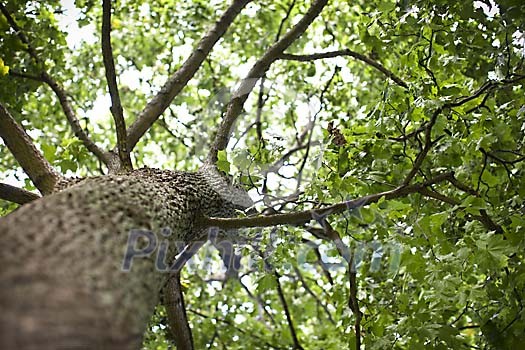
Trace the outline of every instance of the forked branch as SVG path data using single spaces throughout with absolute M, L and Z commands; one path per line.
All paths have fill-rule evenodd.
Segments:
M 61 177 L 35 146 L 29 136 L 21 126 L 17 123 L 4 106 L 0 103 L 0 136 L 17 161 L 31 180 L 41 193 L 45 195 L 52 192 Z
M 299 22 L 294 26 L 279 40 L 268 49 L 265 53 L 252 67 L 241 83 L 238 89 L 234 92 L 233 96 L 228 105 L 226 113 L 220 125 L 214 141 L 211 147 L 208 159 L 211 163 L 216 163 L 218 151 L 226 148 L 231 134 L 232 126 L 241 113 L 245 102 L 258 81 L 265 73 L 269 68 L 292 43 L 301 36 L 320 13 L 328 1 L 326 0 L 315 0 L 307 12 Z
M 240 12 L 251 0 L 234 0 L 232 4 L 215 24 L 205 35 L 200 41 L 197 47 L 190 56 L 179 69 L 166 82 L 157 95 L 152 98 L 128 130 L 127 142 L 128 150 L 131 151 L 140 139 L 153 124 L 168 107 L 173 100 L 181 91 L 198 70 L 216 43 L 225 33 L 233 21 Z
M 120 163 L 120 168 L 124 170 L 131 170 L 132 166 L 130 154 L 127 148 L 127 132 L 120 98 L 116 79 L 116 75 L 110 36 L 111 30 L 111 0 L 103 0 L 103 7 L 102 34 L 102 50 L 107 82 L 112 104 L 111 108 L 110 108 L 115 124 L 117 139 L 117 146 Z

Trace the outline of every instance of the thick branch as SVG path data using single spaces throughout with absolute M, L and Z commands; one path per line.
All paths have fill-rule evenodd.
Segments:
M 289 54 L 285 53 L 281 54 L 279 58 L 286 60 L 292 60 L 305 62 L 314 60 L 344 56 L 349 56 L 361 61 L 373 67 L 395 82 L 398 85 L 404 88 L 408 88 L 407 84 L 392 72 L 376 61 L 367 56 L 348 49 L 343 50 L 333 51 L 327 52 L 302 55 Z
M 39 198 L 39 195 L 21 188 L 2 183 L 0 183 L 0 199 L 15 203 L 22 205 L 30 202 Z
M 115 124 L 117 139 L 117 146 L 120 163 L 121 168 L 125 170 L 132 170 L 132 165 L 129 151 L 127 149 L 127 132 L 120 98 L 116 79 L 116 75 L 110 36 L 111 30 L 111 0 L 103 0 L 103 7 L 102 34 L 102 48 L 103 58 L 106 74 L 106 78 L 112 103 L 111 110 Z
M 163 296 L 171 337 L 175 343 L 178 349 L 185 349 L 190 350 L 194 349 L 192 333 L 188 322 L 181 284 L 180 281 L 180 273 L 171 274 L 163 292 Z
M 234 0 L 231 6 L 225 12 L 222 16 L 200 41 L 197 47 L 176 73 L 169 78 L 160 91 L 146 106 L 128 130 L 128 150 L 131 151 L 139 140 L 160 116 L 188 82 L 192 78 L 216 43 L 224 34 L 233 21 L 240 12 L 251 0 Z
M 233 95 L 217 133 L 209 154 L 208 158 L 211 163 L 217 162 L 217 154 L 219 150 L 224 150 L 228 144 L 233 124 L 241 113 L 245 102 L 249 94 L 253 89 L 258 79 L 262 77 L 268 69 L 291 44 L 305 32 L 308 27 L 320 13 L 326 4 L 328 0 L 315 0 L 314 2 L 302 19 L 278 41 L 268 49 L 262 57 L 256 62 Z
M 56 184 L 61 177 L 35 146 L 29 136 L 25 131 L 14 119 L 1 103 L 0 105 L 0 136 L 3 140 L 5 144 L 33 183 L 39 190 L 44 195 L 52 192 Z
M 329 215 L 341 213 L 345 211 L 364 206 L 378 201 L 383 197 L 388 200 L 403 197 L 413 193 L 417 193 L 454 205 L 458 205 L 461 203 L 456 199 L 447 197 L 438 193 L 427 189 L 428 186 L 442 182 L 447 181 L 459 189 L 468 193 L 473 194 L 478 193 L 465 185 L 459 183 L 455 178 L 453 172 L 448 172 L 438 175 L 431 179 L 420 184 L 408 185 L 403 185 L 393 190 L 373 194 L 359 198 L 334 204 L 328 207 L 312 210 L 307 210 L 291 213 L 230 219 L 204 217 L 200 219 L 200 224 L 206 227 L 215 227 L 221 229 L 236 229 L 244 227 L 265 227 L 281 225 L 302 225 L 314 220 L 321 222 Z M 503 233 L 503 228 L 492 220 L 485 210 L 480 210 L 480 215 L 473 215 L 472 218 L 482 223 L 487 229 L 499 233 Z
M 436 176 L 422 183 L 410 185 L 402 185 L 394 190 L 382 192 L 347 201 L 342 202 L 331 205 L 324 208 L 281 214 L 240 218 L 201 217 L 198 223 L 204 227 L 212 227 L 225 230 L 249 227 L 268 227 L 280 225 L 301 225 L 306 224 L 313 220 L 323 223 L 325 219 L 328 215 L 340 213 L 349 210 L 367 205 L 378 201 L 383 197 L 387 200 L 404 197 L 410 194 L 417 193 L 439 200 L 452 205 L 458 205 L 462 203 L 457 200 L 427 189 L 427 187 L 445 181 L 449 182 L 459 189 L 471 194 L 478 193 L 471 189 L 465 185 L 459 183 L 455 178 L 453 172 L 448 172 Z M 485 210 L 480 210 L 480 215 L 471 215 L 472 219 L 476 220 L 483 224 L 486 228 L 497 233 L 504 233 L 503 228 L 492 220 Z M 329 238 L 333 240 L 333 237 L 326 237 Z

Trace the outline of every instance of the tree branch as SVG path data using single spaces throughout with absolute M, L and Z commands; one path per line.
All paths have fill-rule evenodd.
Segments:
M 319 99 L 320 104 L 319 108 L 315 114 L 309 124 L 311 125 L 310 129 L 308 133 L 308 139 L 306 143 L 306 149 L 300 166 L 297 172 L 297 176 L 296 191 L 300 190 L 303 174 L 304 169 L 309 156 L 314 129 L 316 125 L 318 116 L 321 111 L 325 105 L 324 97 L 330 86 L 335 77 L 339 74 L 340 68 L 336 66 L 331 76 L 325 85 L 320 94 Z
M 418 155 L 411 170 L 404 180 L 403 184 L 407 186 L 419 170 L 426 156 L 430 150 L 433 144 L 431 137 L 433 127 L 439 115 L 443 110 L 443 108 L 438 108 L 433 114 L 430 120 L 425 128 L 425 143 L 422 150 Z
M 348 305 L 355 316 L 354 329 L 356 338 L 355 341 L 355 349 L 360 350 L 361 346 L 361 324 L 362 314 L 359 308 L 359 301 L 357 296 L 358 292 L 357 276 L 357 272 L 354 265 L 354 255 L 351 254 L 348 246 L 343 241 L 338 231 L 334 229 L 324 217 L 320 223 L 323 228 L 324 233 L 326 237 L 333 241 L 339 254 L 348 264 L 349 284 L 349 294 Z
M 60 103 L 68 121 L 76 137 L 79 138 L 87 149 L 109 168 L 111 163 L 111 156 L 109 152 L 106 152 L 101 149 L 93 142 L 82 128 L 78 119 L 68 99 L 66 91 L 50 76 L 46 72 L 42 72 L 41 76 L 43 80 L 55 93 Z
M 197 71 L 216 43 L 224 34 L 233 21 L 240 12 L 251 0 L 234 0 L 232 4 L 215 24 L 200 41 L 197 47 L 190 56 L 179 69 L 166 82 L 159 92 L 146 106 L 128 130 L 127 143 L 128 149 L 130 152 L 145 133 L 161 115 Z
M 0 199 L 15 203 L 22 205 L 30 202 L 41 197 L 37 194 L 24 189 L 9 185 L 8 184 L 0 183 Z
M 408 88 L 408 85 L 396 75 L 378 62 L 367 56 L 348 49 L 342 50 L 311 54 L 299 55 L 284 53 L 279 56 L 280 59 L 287 60 L 293 60 L 297 61 L 306 62 L 321 59 L 338 57 L 343 56 L 349 56 L 366 63 L 379 71 L 389 78 L 393 80 L 396 84 L 406 89 Z
M 53 90 L 59 101 L 70 126 L 76 137 L 81 140 L 85 147 L 110 169 L 112 162 L 112 156 L 110 152 L 105 152 L 96 145 L 89 137 L 82 128 L 78 119 L 73 109 L 68 100 L 66 91 L 52 78 L 45 72 L 42 72 L 40 77 L 29 75 L 24 73 L 10 72 L 12 76 L 19 77 L 44 82 Z
M 115 124 L 117 139 L 117 147 L 120 163 L 120 168 L 127 171 L 132 170 L 132 165 L 129 151 L 127 149 L 127 132 L 120 98 L 116 79 L 116 75 L 110 36 L 111 30 L 111 0 L 103 0 L 102 33 L 102 48 L 103 58 L 106 74 L 106 79 L 112 103 L 110 108 Z
M 334 282 L 333 278 L 330 273 L 329 269 L 327 265 L 323 260 L 322 254 L 321 254 L 320 250 L 320 246 L 314 242 L 303 238 L 302 242 L 306 243 L 308 246 L 312 248 L 316 257 L 316 262 L 319 266 L 323 274 L 327 280 L 330 285 L 333 286 Z M 311 233 L 315 236 L 318 237 L 311 231 L 316 229 L 317 228 L 307 227 L 306 226 L 306 230 Z M 325 239 L 324 237 L 321 239 Z
M 233 95 L 228 105 L 226 113 L 220 125 L 214 141 L 211 147 L 207 160 L 214 164 L 217 160 L 217 154 L 219 150 L 224 150 L 228 144 L 233 124 L 241 113 L 244 104 L 259 78 L 261 78 L 271 65 L 271 64 L 277 60 L 284 50 L 288 48 L 291 44 L 305 32 L 308 27 L 320 13 L 329 0 L 315 0 L 303 18 L 278 41 L 268 49 L 262 57 L 256 62 Z
M 292 338 L 294 345 L 294 349 L 300 350 L 304 350 L 299 341 L 291 315 L 282 287 L 280 281 L 280 276 L 276 270 L 273 270 L 273 274 L 275 278 L 277 291 L 280 300 L 283 307 L 289 328 Z
M 7 21 L 9 25 L 15 32 L 18 37 L 22 43 L 26 45 L 26 50 L 35 61 L 35 62 L 40 63 L 40 61 L 35 51 L 30 44 L 29 40 L 27 37 L 15 21 L 3 3 L 0 3 L 0 12 L 5 16 Z
M 170 274 L 168 281 L 163 290 L 163 297 L 167 315 L 169 329 L 173 339 L 178 349 L 182 349 L 193 350 L 194 348 L 192 333 L 188 322 L 181 284 L 180 281 L 180 273 Z
M 48 194 L 52 192 L 61 176 L 44 157 L 41 153 L 35 146 L 29 136 L 25 131 L 14 119 L 1 103 L 0 105 L 0 136 L 17 161 L 34 184 L 43 195 Z
M 415 193 L 419 193 L 426 196 L 437 199 L 452 205 L 460 205 L 459 201 L 429 190 L 426 187 L 445 181 L 451 182 L 453 184 L 458 184 L 453 172 L 446 172 L 426 181 L 422 183 L 410 185 L 402 185 L 393 190 L 373 194 L 352 200 L 342 202 L 331 205 L 324 208 L 281 214 L 240 218 L 201 217 L 198 223 L 204 227 L 212 227 L 225 230 L 249 227 L 268 227 L 280 225 L 302 225 L 314 220 L 321 222 L 329 215 L 343 212 L 349 210 L 367 205 L 378 201 L 383 197 L 388 200 L 403 197 Z M 480 221 L 487 229 L 502 233 L 503 231 L 502 227 L 494 222 L 488 215 L 485 210 L 480 210 L 480 214 L 471 218 Z M 468 189 L 468 193 L 477 193 L 472 189 Z M 460 189 L 469 188 L 465 185 L 461 185 Z
M 443 173 L 421 184 L 403 185 L 393 190 L 377 193 L 351 200 L 338 203 L 322 208 L 282 214 L 277 214 L 265 216 L 260 216 L 240 218 L 229 218 L 203 217 L 199 219 L 199 223 L 205 227 L 215 227 L 221 229 L 236 229 L 246 227 L 266 227 L 289 224 L 299 225 L 308 223 L 312 220 L 321 220 L 329 215 L 338 213 L 367 205 L 378 201 L 383 197 L 388 200 L 406 196 L 406 195 L 419 192 L 421 188 L 434 184 L 445 181 L 449 178 L 451 173 Z
M 411 181 L 419 170 L 424 160 L 434 143 L 438 142 L 439 137 L 434 141 L 431 140 L 432 129 L 437 120 L 438 116 L 445 110 L 463 105 L 479 97 L 484 93 L 488 93 L 494 89 L 499 85 L 507 85 L 516 83 L 525 78 L 525 77 L 518 76 L 516 79 L 508 79 L 498 82 L 493 82 L 491 81 L 484 84 L 476 91 L 472 95 L 461 97 L 452 102 L 446 103 L 435 110 L 428 123 L 426 123 L 423 129 L 421 127 L 415 131 L 415 135 L 423 130 L 425 131 L 425 142 L 423 148 L 417 157 L 411 170 L 405 179 L 403 184 L 406 185 Z M 408 138 L 406 136 L 398 139 L 401 140 Z
M 499 233 L 503 233 L 504 231 L 501 225 L 494 222 L 484 209 L 480 209 L 480 216 L 471 216 L 475 219 L 479 221 L 487 228 L 492 231 Z M 455 174 L 451 174 L 447 179 L 452 185 L 460 190 L 476 197 L 480 197 L 480 195 L 477 191 L 456 179 L 454 175 Z M 459 202 L 452 204 L 460 204 Z
M 333 318 L 328 308 L 313 291 L 309 286 L 305 280 L 301 272 L 297 266 L 293 265 L 293 268 L 303 287 L 308 294 L 310 294 L 315 301 L 317 305 L 321 307 L 327 315 L 327 319 L 334 325 L 336 325 L 336 323 Z
M 40 74 L 40 79 L 35 79 L 36 77 L 31 75 L 16 73 L 12 75 L 30 79 L 43 81 L 53 90 L 57 97 L 65 114 L 68 121 L 71 126 L 74 133 L 83 143 L 89 151 L 93 153 L 97 158 L 109 167 L 109 165 L 111 159 L 110 154 L 102 151 L 94 142 L 90 140 L 86 133 L 82 129 L 71 105 L 68 100 L 66 91 L 42 68 L 42 72 Z M 26 50 L 36 63 L 44 67 L 44 63 L 39 58 L 29 41 L 29 40 L 2 3 L 0 3 L 0 10 L 6 18 L 8 23 L 15 32 L 22 43 L 26 45 Z
M 421 188 L 418 192 L 423 195 L 446 203 L 452 205 L 457 205 L 461 203 L 457 200 L 449 197 L 427 188 Z
M 278 344 L 274 344 L 270 343 L 262 337 L 257 334 L 256 332 L 250 331 L 245 330 L 241 328 L 234 322 L 226 318 L 214 317 L 205 314 L 197 310 L 192 309 L 188 309 L 188 311 L 203 318 L 216 320 L 216 322 L 220 322 L 228 325 L 244 335 L 256 339 L 266 346 L 266 348 L 271 349 L 285 349 Z
M 29 74 L 24 73 L 15 71 L 13 70 L 9 70 L 9 75 L 20 78 L 28 79 L 36 81 L 43 82 L 43 80 L 40 76 L 36 76 Z

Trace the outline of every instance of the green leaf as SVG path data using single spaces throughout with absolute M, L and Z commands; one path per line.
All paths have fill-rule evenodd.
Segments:
M 277 287 L 277 283 L 275 278 L 276 277 L 270 274 L 266 274 L 261 278 L 257 281 L 257 292 L 260 293 L 275 289 Z

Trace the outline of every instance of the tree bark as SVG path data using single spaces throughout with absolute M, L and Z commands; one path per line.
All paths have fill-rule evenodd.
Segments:
M 238 206 L 226 201 L 215 188 L 221 179 L 209 181 L 209 175 L 202 172 L 188 173 L 147 169 L 140 169 L 124 175 L 110 175 L 86 179 L 62 191 L 37 200 L 22 207 L 4 218 L 0 218 L 0 240 L 3 250 L 0 260 L 0 349 L 51 349 L 66 348 L 99 349 L 139 349 L 145 327 L 158 300 L 160 291 L 168 275 L 155 270 L 156 253 L 134 260 L 128 273 L 122 268 L 130 230 L 144 230 L 156 234 L 157 243 L 170 242 L 164 262 L 168 264 L 173 260 L 176 249 L 175 241 L 191 241 L 200 230 L 195 219 L 200 215 L 231 216 Z M 151 243 L 138 240 L 136 244 L 142 247 Z

